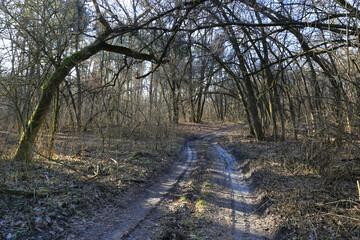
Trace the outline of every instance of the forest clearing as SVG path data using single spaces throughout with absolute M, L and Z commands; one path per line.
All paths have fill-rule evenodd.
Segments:
M 360 240 L 360 27 L 360 2 L 352 0 L 20 0 L 0 0 L 0 239 L 283 239 L 343 239 Z

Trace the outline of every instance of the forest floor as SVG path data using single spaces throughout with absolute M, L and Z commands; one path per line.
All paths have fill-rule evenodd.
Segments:
M 140 131 L 125 135 L 101 135 L 109 137 L 98 138 L 90 134 L 80 138 L 65 133 L 59 134 L 56 140 L 56 152 L 61 154 L 47 158 L 42 145 L 37 146 L 35 163 L 25 171 L 19 171 L 19 166 L 7 158 L 5 147 L 0 167 L 0 239 L 360 239 L 360 204 L 357 193 L 356 181 L 360 174 L 360 164 L 356 149 L 351 145 L 336 147 L 330 142 L 301 139 L 282 142 L 257 142 L 247 135 L 247 127 L 242 124 L 181 124 L 177 126 L 156 128 L 156 133 Z M 1 140 L 8 150 L 12 142 L 11 137 L 3 133 Z

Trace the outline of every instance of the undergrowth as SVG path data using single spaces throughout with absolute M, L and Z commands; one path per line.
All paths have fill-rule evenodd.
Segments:
M 246 156 L 251 166 L 254 170 L 254 176 L 258 185 L 270 196 L 272 204 L 268 211 L 277 214 L 281 218 L 285 219 L 286 224 L 281 230 L 284 239 L 360 239 L 360 207 L 359 190 L 356 183 L 359 179 L 360 173 L 359 141 L 344 140 L 338 142 L 324 138 L 304 138 L 300 140 L 294 140 L 277 143 L 273 142 L 256 142 L 245 138 L 239 133 L 228 137 L 228 144 L 241 154 Z
M 55 148 L 51 156 L 46 148 L 48 142 L 47 133 L 40 134 L 37 146 L 34 150 L 34 159 L 31 165 L 25 169 L 22 163 L 13 162 L 10 157 L 11 149 L 15 149 L 16 141 L 4 140 L 6 148 L 1 150 L 0 173 L 0 239 L 16 239 L 59 238 L 66 235 L 73 224 L 81 224 L 102 208 L 111 205 L 115 200 L 127 195 L 139 188 L 143 188 L 154 181 L 156 177 L 167 171 L 172 162 L 177 156 L 186 136 L 193 134 L 194 126 L 190 125 L 179 125 L 170 129 L 169 127 L 153 130 L 159 132 L 153 136 L 148 134 L 138 137 L 140 129 L 133 130 L 131 136 L 120 134 L 104 135 L 92 133 L 87 133 L 80 137 L 66 133 L 58 133 L 55 142 Z M 208 131 L 204 126 L 204 131 Z

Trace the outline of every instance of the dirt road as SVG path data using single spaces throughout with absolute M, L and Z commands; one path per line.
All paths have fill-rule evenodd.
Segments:
M 181 214 L 181 209 L 171 213 L 174 203 L 189 181 L 189 176 L 199 164 L 199 145 L 202 149 L 201 155 L 207 155 L 207 166 L 211 184 L 212 192 L 209 202 L 209 211 L 205 211 L 201 214 L 207 219 L 207 228 L 212 229 L 211 239 L 268 239 L 273 239 L 276 226 L 274 220 L 262 217 L 266 200 L 260 195 L 254 192 L 250 184 L 252 176 L 243 171 L 240 161 L 223 148 L 218 140 L 224 134 L 232 129 L 222 129 L 218 131 L 209 133 L 189 139 L 186 142 L 178 160 L 162 178 L 158 179 L 156 183 L 146 189 L 140 189 L 127 199 L 123 199 L 119 202 L 117 207 L 112 206 L 106 209 L 99 210 L 99 214 L 80 231 L 71 233 L 67 239 L 160 239 L 198 239 L 195 235 L 187 236 L 177 226 L 182 224 L 175 221 L 164 221 L 172 214 Z M 169 226 L 177 230 L 169 233 Z M 204 239 L 210 239 L 205 230 Z
M 256 193 L 249 183 L 251 182 L 251 175 L 248 174 L 239 166 L 240 164 L 235 157 L 222 147 L 215 140 L 210 144 L 214 149 L 215 154 L 212 172 L 212 178 L 215 182 L 214 187 L 218 189 L 214 203 L 218 207 L 217 217 L 220 219 L 225 218 L 226 220 L 221 220 L 230 226 L 231 231 L 230 235 L 232 239 L 270 239 L 274 238 L 275 223 L 273 219 L 260 217 L 265 209 L 267 199 L 260 194 Z M 227 220 L 225 215 L 229 216 Z

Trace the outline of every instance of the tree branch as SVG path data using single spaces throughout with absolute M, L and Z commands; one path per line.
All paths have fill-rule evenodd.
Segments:
M 345 0 L 335 0 L 335 2 L 336 2 L 341 6 L 347 10 L 351 15 L 352 16 L 356 17 L 359 21 L 360 19 L 360 15 L 359 13 L 360 11 L 353 6 Z
M 137 59 L 151 61 L 157 63 L 158 61 L 155 57 L 155 56 L 148 54 L 137 52 L 133 50 L 126 47 L 120 46 L 112 45 L 105 43 L 103 43 L 102 46 L 102 50 L 120 54 L 123 54 L 130 57 Z
M 111 28 L 109 24 L 105 19 L 101 13 L 99 6 L 96 0 L 92 0 L 93 4 L 94 4 L 95 10 L 98 16 L 100 22 L 104 27 L 106 31 L 112 30 L 111 29 Z

